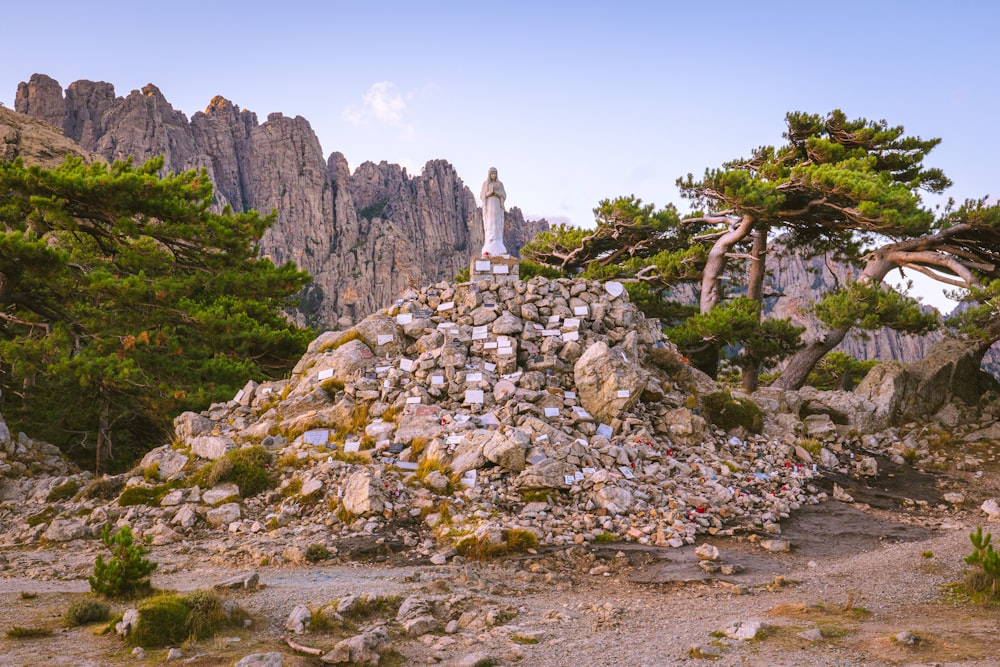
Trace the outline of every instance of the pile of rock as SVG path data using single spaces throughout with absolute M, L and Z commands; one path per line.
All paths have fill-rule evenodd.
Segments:
M 287 380 L 245 386 L 232 401 L 176 418 L 174 443 L 149 452 L 135 475 L 119 481 L 130 494 L 145 491 L 154 502 L 121 508 L 96 500 L 76 500 L 57 518 L 11 528 L 2 539 L 9 544 L 95 535 L 106 521 L 128 524 L 160 545 L 199 535 L 212 535 L 231 561 L 303 562 L 310 542 L 336 553 L 347 537 L 397 543 L 442 564 L 471 544 L 476 550 L 503 551 L 513 537 L 531 532 L 541 544 L 558 545 L 618 539 L 674 548 L 693 543 L 699 534 L 780 533 L 779 520 L 800 506 L 826 497 L 811 482 L 821 466 L 868 477 L 879 474 L 876 461 L 864 451 L 923 455 L 927 444 L 894 428 L 877 435 L 858 435 L 871 411 L 869 398 L 847 392 L 762 390 L 753 396 L 767 416 L 763 435 L 712 427 L 700 414 L 700 399 L 721 387 L 685 364 L 656 321 L 644 318 L 621 284 L 535 278 L 529 281 L 484 280 L 458 285 L 442 283 L 404 294 L 393 306 L 346 330 L 319 335 Z M 193 472 L 249 446 L 268 450 L 277 487 L 252 496 L 231 482 L 204 489 L 187 481 Z M 57 477 L 29 496 L 44 492 L 79 477 Z M 50 531 L 56 521 L 74 521 L 73 530 Z M 804 437 L 821 446 L 802 447 Z
M 176 442 L 149 453 L 141 465 L 165 481 L 185 474 L 197 460 L 217 460 L 239 447 L 264 445 L 282 467 L 279 489 L 240 501 L 238 487 L 175 489 L 163 497 L 159 508 L 130 507 L 131 521 L 163 542 L 206 527 L 234 534 L 314 534 L 336 546 L 336 535 L 392 533 L 441 560 L 455 555 L 450 543 L 471 535 L 481 547 L 501 547 L 512 529 L 531 530 L 543 544 L 579 543 L 608 537 L 676 547 L 692 543 L 698 533 L 729 534 L 738 529 L 779 532 L 778 521 L 803 503 L 816 503 L 823 496 L 808 484 L 814 469 L 797 457 L 792 441 L 713 429 L 698 413 L 697 396 L 719 387 L 685 365 L 656 322 L 643 317 L 620 284 L 536 278 L 526 282 L 486 281 L 455 286 L 444 283 L 404 294 L 394 306 L 346 330 L 318 336 L 287 381 L 248 385 L 231 401 L 199 414 L 187 413 L 176 419 Z M 128 485 L 156 485 L 136 476 Z M 425 539 L 431 529 L 440 540 Z

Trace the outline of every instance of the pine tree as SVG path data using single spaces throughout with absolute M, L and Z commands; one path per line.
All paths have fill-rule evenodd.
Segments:
M 72 157 L 55 170 L 26 166 L 20 161 L 0 164 L 0 353 L 4 413 L 11 426 L 56 444 L 79 461 L 88 452 L 98 469 L 113 455 L 124 463 L 163 441 L 173 416 L 186 409 L 202 409 L 213 401 L 230 398 L 247 380 L 271 378 L 286 371 L 302 353 L 311 333 L 293 326 L 282 314 L 309 278 L 290 263 L 277 267 L 258 256 L 258 240 L 275 218 L 254 213 L 211 212 L 212 186 L 204 170 L 158 177 L 163 159 L 154 159 L 136 168 L 129 162 L 87 165 Z

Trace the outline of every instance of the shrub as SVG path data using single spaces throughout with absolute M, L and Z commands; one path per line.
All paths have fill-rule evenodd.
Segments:
M 46 502 L 56 502 L 72 498 L 76 494 L 80 487 L 79 482 L 74 479 L 70 479 L 52 489 L 46 498 Z
M 6 637 L 14 639 L 24 639 L 48 637 L 52 634 L 51 628 L 37 627 L 30 627 L 14 626 L 6 632 Z
M 109 617 L 109 607 L 97 600 L 89 598 L 75 599 L 69 606 L 64 614 L 63 619 L 68 626 L 73 627 L 95 622 L 107 621 Z
M 123 477 L 116 476 L 114 477 L 103 477 L 95 479 L 88 483 L 82 490 L 80 494 L 83 499 L 95 499 L 110 500 L 116 497 L 126 482 Z
M 1000 556 L 991 545 L 991 533 L 983 535 L 982 527 L 978 526 L 976 531 L 969 536 L 974 548 L 973 553 L 965 558 L 965 562 L 974 568 L 966 572 L 963 582 L 967 592 L 971 595 L 989 600 L 1000 600 Z
M 145 647 L 157 647 L 173 644 L 179 644 L 188 638 L 187 622 L 190 609 L 179 596 L 172 594 L 164 594 L 147 599 L 137 608 L 138 618 L 127 638 L 130 643 Z
M 717 426 L 727 431 L 737 427 L 742 427 L 750 432 L 759 434 L 763 429 L 763 413 L 750 399 L 734 399 L 729 392 L 722 391 L 709 394 L 702 397 L 702 405 L 709 420 Z
M 214 635 L 217 630 L 227 623 L 228 617 L 222 601 L 213 591 L 198 589 L 182 597 L 182 601 L 189 609 L 189 613 L 185 623 L 188 638 L 203 639 Z
M 311 563 L 315 563 L 330 558 L 331 553 L 324 545 L 318 544 L 312 544 L 306 549 L 305 556 L 306 560 Z
M 58 513 L 55 508 L 50 506 L 35 514 L 31 515 L 26 518 L 26 522 L 28 526 L 33 527 L 46 523 L 52 520 Z
M 101 554 L 96 557 L 94 573 L 88 580 L 92 590 L 101 595 L 112 598 L 131 598 L 148 594 L 153 591 L 149 578 L 158 565 L 144 557 L 150 552 L 144 544 L 135 542 L 130 528 L 126 524 L 112 535 L 110 531 L 110 526 L 106 524 L 101 535 L 101 542 L 112 551 L 111 559 L 106 562 Z
M 263 446 L 257 445 L 233 450 L 214 463 L 204 467 L 192 476 L 191 482 L 209 489 L 224 481 L 234 483 L 239 487 L 241 496 L 245 498 L 254 496 L 273 486 L 275 480 L 269 470 L 271 456 Z
M 118 503 L 121 507 L 141 505 L 157 507 L 162 499 L 171 488 L 167 485 L 160 485 L 149 487 L 136 485 L 127 488 L 123 490 L 118 499 Z

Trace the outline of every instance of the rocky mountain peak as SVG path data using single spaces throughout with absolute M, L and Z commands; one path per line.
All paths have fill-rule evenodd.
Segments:
M 465 267 L 482 245 L 482 225 L 475 198 L 446 160 L 430 160 L 417 177 L 398 165 L 365 162 L 351 174 L 342 155 L 333 152 L 325 160 L 318 139 L 305 117 L 271 113 L 261 125 L 256 116 L 218 95 L 190 119 L 173 107 L 153 83 L 124 97 L 116 97 L 111 84 L 81 80 L 68 86 L 65 97 L 57 81 L 38 73 L 18 87 L 17 111 L 50 122 L 84 147 L 112 160 L 131 156 L 138 162 L 163 154 L 165 172 L 205 168 L 216 186 L 215 206 L 243 210 L 277 211 L 277 222 L 261 242 L 262 253 L 278 262 L 293 261 L 314 276 L 314 282 L 304 294 L 298 316 L 301 322 L 330 327 L 341 318 L 359 319 L 390 302 L 398 292 L 412 284 L 421 285 L 452 277 Z M 518 209 L 511 209 L 505 227 L 505 242 L 515 253 L 544 222 L 527 224 Z

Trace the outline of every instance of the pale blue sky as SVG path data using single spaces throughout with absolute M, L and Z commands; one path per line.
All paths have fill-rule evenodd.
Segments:
M 67 2 L 32 0 L 5 7 L 4 57 L 0 59 L 0 101 L 12 107 L 17 84 L 39 71 L 66 85 L 78 79 L 109 81 L 121 96 L 152 81 L 189 118 L 219 94 L 264 120 L 270 111 L 306 117 L 326 152 L 342 151 L 353 168 L 365 160 L 398 162 L 417 172 L 429 158 L 449 160 L 475 192 L 491 166 L 497 166 L 511 205 L 530 215 L 588 225 L 599 199 L 634 193 L 648 202 L 682 204 L 674 179 L 749 153 L 757 145 L 779 143 L 786 111 L 826 112 L 839 107 L 852 117 L 884 118 L 918 135 L 945 139 L 929 158 L 956 182 L 949 194 L 957 199 L 1000 194 L 994 165 L 1000 150 L 997 126 L 1000 2 L 974 1 L 717 2 L 562 2 L 306 1 L 261 2 Z

